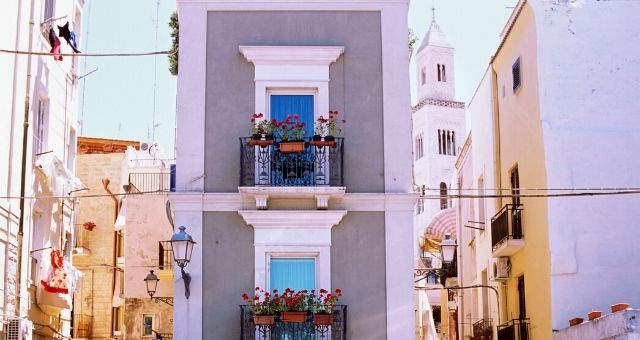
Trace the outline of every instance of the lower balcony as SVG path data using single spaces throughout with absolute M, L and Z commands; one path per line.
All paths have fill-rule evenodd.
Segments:
M 514 319 L 499 326 L 498 327 L 498 340 L 529 340 L 529 319 Z
M 473 340 L 491 340 L 493 337 L 493 333 L 491 321 L 490 319 L 481 319 L 473 324 Z
M 283 142 L 262 140 L 253 140 L 248 137 L 241 137 L 240 142 L 240 187 L 255 186 L 285 186 L 289 187 L 310 186 L 343 186 L 343 171 L 344 139 L 336 137 L 333 142 L 306 140 L 297 151 L 286 149 Z
M 276 315 L 273 325 L 256 325 L 252 314 L 248 305 L 241 305 L 241 340 L 281 340 L 290 339 L 337 340 L 345 340 L 347 329 L 347 305 L 338 305 L 333 308 L 333 322 L 329 325 L 315 325 L 313 319 L 313 314 L 308 313 L 304 322 L 284 322 Z
M 522 222 L 523 205 L 519 204 L 518 205 L 506 204 L 491 220 L 491 226 L 492 248 L 493 257 L 504 257 L 511 256 L 524 247 L 524 238 Z

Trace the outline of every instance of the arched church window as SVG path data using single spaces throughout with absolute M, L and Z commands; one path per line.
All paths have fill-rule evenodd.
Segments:
M 442 68 L 442 81 L 445 82 L 446 82 L 446 77 L 445 66 L 443 63 Z
M 453 153 L 452 153 L 455 157 L 456 153 L 456 149 L 455 136 L 455 131 L 452 131 L 452 138 L 451 136 L 452 142 L 452 149 Z
M 439 154 L 443 154 L 442 142 L 442 138 L 441 131 L 442 130 L 438 129 L 438 146 Z
M 441 65 L 439 64 L 437 64 L 437 77 L 438 81 L 441 81 Z

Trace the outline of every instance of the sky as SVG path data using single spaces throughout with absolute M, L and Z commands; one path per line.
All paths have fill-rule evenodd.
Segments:
M 158 142 L 166 159 L 174 159 L 176 93 L 177 77 L 169 74 L 167 55 L 137 57 L 88 57 L 80 64 L 79 75 L 83 76 L 97 68 L 95 72 L 88 75 L 80 80 L 78 118 L 81 123 L 80 135 L 84 136 Z M 458 101 L 469 102 L 488 65 L 490 57 L 495 50 L 499 41 L 499 35 L 517 0 L 411 0 L 409 12 L 409 25 L 419 38 L 415 45 L 417 49 L 432 20 L 432 6 L 436 8 L 435 18 L 451 44 L 455 47 L 455 59 L 456 95 Z M 168 24 L 170 15 L 176 8 L 176 0 L 87 0 L 83 12 L 83 29 L 80 49 L 89 53 L 130 53 L 169 50 L 171 42 Z M 413 57 L 410 66 L 412 103 L 416 103 L 415 92 L 415 67 Z

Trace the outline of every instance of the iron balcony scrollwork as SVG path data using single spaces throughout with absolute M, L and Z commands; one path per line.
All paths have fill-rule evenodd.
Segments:
M 271 325 L 255 325 L 253 315 L 248 305 L 241 305 L 241 340 L 278 340 L 282 339 L 309 340 L 345 340 L 347 327 L 347 305 L 335 305 L 333 311 L 333 323 L 330 325 L 316 325 L 313 321 L 313 314 L 309 312 L 305 322 L 284 322 L 276 315 L 275 322 Z
M 279 141 L 269 145 L 249 145 L 250 137 L 240 137 L 240 186 L 343 186 L 343 168 L 344 138 L 335 138 L 335 144 L 330 145 L 315 145 L 309 140 L 305 141 L 305 147 L 303 152 L 289 153 L 281 152 Z

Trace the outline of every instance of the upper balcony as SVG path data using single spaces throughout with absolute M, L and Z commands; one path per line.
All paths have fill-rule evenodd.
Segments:
M 299 149 L 291 149 L 283 142 L 268 140 L 252 140 L 248 137 L 242 137 L 240 141 L 240 186 L 293 186 L 297 187 L 306 186 L 343 186 L 343 171 L 344 139 L 337 136 L 333 142 L 307 140 L 301 143 Z
M 498 340 L 529 340 L 529 319 L 514 319 L 497 327 L 497 332 Z
M 524 238 L 522 224 L 522 216 L 523 206 L 520 204 L 516 205 L 510 204 L 506 204 L 491 220 L 491 225 L 492 247 L 493 257 L 511 256 L 524 247 Z
M 257 209 L 267 209 L 267 198 L 272 197 L 301 198 L 315 198 L 318 209 L 328 209 L 328 199 L 338 197 L 344 194 L 343 172 L 344 138 L 336 137 L 334 141 L 316 141 L 308 139 L 300 142 L 295 146 L 275 140 L 253 140 L 248 137 L 241 137 L 240 142 L 240 193 L 255 198 Z

